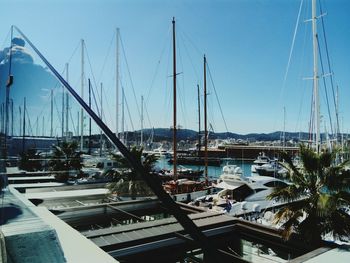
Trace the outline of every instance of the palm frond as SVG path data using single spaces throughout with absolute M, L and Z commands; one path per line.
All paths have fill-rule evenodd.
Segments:
M 317 208 L 316 210 L 317 216 L 321 217 L 325 217 L 332 213 L 336 208 L 337 206 L 337 198 L 333 195 L 332 195 L 324 193 L 322 194 L 320 194 L 317 201 Z
M 323 234 L 331 233 L 335 239 L 342 239 L 340 238 L 345 237 L 349 238 L 350 234 L 350 215 L 347 213 L 342 209 L 337 209 L 328 217 L 323 226 Z
M 285 187 L 278 187 L 274 188 L 273 192 L 267 196 L 267 199 L 272 200 L 287 202 L 292 202 L 298 200 L 304 195 L 305 195 L 305 189 L 296 185 L 292 184 Z

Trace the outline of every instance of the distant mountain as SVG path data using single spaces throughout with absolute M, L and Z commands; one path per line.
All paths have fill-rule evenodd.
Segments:
M 282 135 L 282 131 L 277 131 L 270 133 L 252 133 L 243 135 L 241 134 L 233 133 L 229 132 L 217 133 L 210 132 L 209 137 L 211 139 L 228 139 L 228 138 L 245 140 L 250 142 L 261 141 L 271 141 L 280 140 Z M 168 140 L 166 141 L 172 140 L 173 133 L 171 129 L 163 128 L 156 128 L 152 129 L 144 129 L 144 136 L 147 137 L 151 136 L 152 131 L 153 133 L 153 140 L 156 141 Z M 177 140 L 188 140 L 192 141 L 198 139 L 198 132 L 192 130 L 186 129 L 178 129 L 177 132 Z M 292 139 L 298 141 L 299 139 L 304 140 L 308 139 L 309 134 L 304 132 L 301 133 L 297 132 L 285 132 L 286 140 L 290 140 Z M 141 131 L 136 131 L 137 134 Z

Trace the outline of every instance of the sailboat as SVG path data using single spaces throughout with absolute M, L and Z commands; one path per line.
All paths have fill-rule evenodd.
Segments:
M 198 142 L 197 151 L 191 151 L 189 152 L 191 153 L 180 156 L 177 157 L 177 164 L 186 165 L 199 165 L 206 166 L 204 165 L 217 166 L 221 166 L 221 159 L 219 158 L 214 157 L 208 158 L 207 154 L 206 157 L 201 156 L 201 127 L 200 116 L 201 118 L 200 109 L 200 96 L 199 85 L 197 85 L 198 97 Z M 168 162 L 169 164 L 173 164 L 174 160 L 169 158 Z M 204 105 L 205 111 L 204 109 L 204 114 L 206 117 L 206 105 Z M 205 145 L 209 136 L 204 136 L 205 138 Z M 204 92 L 204 99 L 206 103 L 206 92 Z M 207 127 L 206 124 L 205 122 L 205 127 Z M 202 175 L 202 171 L 197 171 L 201 172 Z
M 175 17 L 172 21 L 173 37 L 173 108 L 173 159 L 173 168 L 172 170 L 173 180 L 164 184 L 164 189 L 172 196 L 174 200 L 179 201 L 186 201 L 188 202 L 197 198 L 204 195 L 209 194 L 212 187 L 208 186 L 207 179 L 207 165 L 205 170 L 206 182 L 198 182 L 186 179 L 179 179 L 179 173 L 177 165 L 177 139 L 176 141 L 177 134 L 176 95 L 176 78 L 177 74 L 176 69 L 176 45 L 175 36 L 176 38 L 175 29 Z M 204 72 L 204 83 L 206 83 L 206 72 Z M 204 56 L 204 68 L 205 70 L 206 60 Z M 207 134 L 205 131 L 205 136 Z

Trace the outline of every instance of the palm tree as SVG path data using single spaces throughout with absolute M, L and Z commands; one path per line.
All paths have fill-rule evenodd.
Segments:
M 21 153 L 20 156 L 19 164 L 19 168 L 28 171 L 37 171 L 42 169 L 42 166 L 40 161 L 40 157 L 36 150 L 37 149 L 31 148 L 26 151 Z
M 107 175 L 112 178 L 112 182 L 108 184 L 108 188 L 110 193 L 114 193 L 118 195 L 128 193 L 134 201 L 137 195 L 148 196 L 153 194 L 152 190 L 148 186 L 142 179 L 130 166 L 128 162 L 124 156 L 114 154 L 113 157 L 118 163 L 118 169 L 110 170 Z M 143 158 L 143 148 L 139 148 L 133 147 L 131 150 L 131 154 L 133 155 L 135 160 L 141 162 L 147 174 L 151 174 L 157 161 L 157 157 L 153 155 L 148 155 Z
M 67 182 L 69 178 L 69 172 L 73 170 L 78 171 L 81 169 L 81 157 L 80 159 L 81 152 L 77 152 L 78 145 L 76 141 L 70 142 L 62 142 L 60 146 L 54 146 L 54 151 L 52 159 L 49 162 L 49 170 L 59 172 L 55 176 L 58 181 L 63 182 Z
M 334 238 L 348 237 L 350 234 L 350 216 L 344 209 L 350 205 L 350 198 L 348 181 L 350 177 L 350 171 L 344 166 L 348 163 L 335 164 L 335 153 L 326 151 L 320 153 L 316 153 L 311 149 L 304 146 L 300 146 L 300 156 L 302 165 L 298 167 L 294 165 L 292 159 L 288 154 L 284 153 L 282 155 L 286 162 L 285 167 L 288 171 L 288 175 L 292 184 L 284 187 L 275 188 L 268 198 L 278 201 L 284 201 L 289 203 L 277 212 L 275 216 L 276 223 L 282 223 L 283 235 L 288 240 L 293 232 L 300 234 L 303 239 L 312 246 L 316 247 L 321 244 L 322 238 L 325 234 L 332 234 Z

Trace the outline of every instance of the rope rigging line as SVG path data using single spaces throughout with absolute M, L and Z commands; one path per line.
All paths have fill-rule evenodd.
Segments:
M 4 49 L 4 47 L 8 40 L 9 36 L 11 33 L 11 29 L 12 31 L 11 27 L 12 28 L 11 26 L 5 38 L 4 37 L 4 41 L 1 46 L 1 49 Z M 12 39 L 9 40 L 12 42 Z
M 153 76 L 151 83 L 150 90 L 149 88 L 148 93 L 145 100 L 145 104 L 148 104 L 152 89 L 153 89 L 155 80 L 157 75 L 158 75 L 158 71 L 164 54 L 167 46 L 168 46 L 167 43 L 169 42 L 168 40 L 171 30 L 171 25 L 169 25 L 168 30 L 168 31 L 164 40 L 163 48 L 162 48 L 161 52 L 160 57 L 157 63 L 156 69 Z M 150 127 L 152 127 L 151 125 Z
M 286 85 L 289 71 L 292 57 L 294 49 L 296 37 L 298 31 L 303 3 L 304 0 L 301 0 L 300 3 L 297 17 L 294 29 L 292 41 L 289 52 L 288 60 L 287 63 L 283 79 L 282 86 L 280 90 L 280 92 L 278 102 L 279 108 L 281 105 L 281 101 L 284 94 L 284 92 Z M 277 118 L 274 118 L 275 120 L 273 127 L 274 126 L 275 128 L 276 124 Z M 276 115 L 278 112 L 280 111 L 276 111 Z
M 301 61 L 299 68 L 299 72 L 298 74 L 299 76 L 303 75 L 305 63 L 306 59 L 305 58 L 306 45 L 307 41 L 311 41 L 311 36 L 310 32 L 309 31 L 309 27 L 305 24 L 304 28 L 305 28 L 303 37 L 302 48 L 302 53 L 300 57 L 302 58 Z M 301 126 L 303 125 L 301 122 L 303 109 L 302 107 L 304 103 L 303 102 L 306 90 L 307 90 L 305 85 L 300 84 L 298 85 L 302 86 L 302 94 L 299 106 L 299 111 L 297 121 L 295 127 L 295 131 L 297 131 L 297 127 L 298 125 L 300 126 L 299 131 L 301 130 Z M 306 13 L 309 13 L 309 5 L 306 5 Z M 301 83 L 305 83 L 301 77 L 300 82 Z M 308 37 L 309 35 L 310 39 L 307 40 Z
M 289 53 L 288 60 L 284 76 L 282 86 L 280 97 L 281 97 L 283 93 L 285 88 L 288 75 L 291 62 L 292 54 L 293 54 L 296 37 L 298 30 L 301 13 L 302 8 L 304 0 L 301 0 L 300 3 L 299 9 L 295 26 L 293 36 L 291 45 Z
M 317 41 L 319 54 L 320 62 L 322 73 L 322 78 L 325 92 L 327 108 L 329 117 L 330 124 L 331 130 L 332 136 L 333 134 L 333 130 L 332 119 L 330 109 L 328 95 L 327 87 L 325 77 L 324 67 L 323 64 L 322 55 L 320 47 L 319 39 L 317 36 Z
M 73 119 L 72 113 L 70 110 L 69 113 L 71 120 L 73 128 L 74 134 L 77 134 L 77 131 L 76 126 L 74 122 L 74 117 Z
M 94 85 L 91 86 L 92 89 L 91 89 L 93 92 L 93 96 L 95 104 L 96 110 L 97 108 L 97 113 L 100 114 L 100 108 L 99 110 L 98 104 L 96 100 L 96 98 L 94 94 L 94 86 L 97 90 L 97 94 L 99 94 L 98 91 L 95 77 L 93 72 L 92 67 L 90 60 L 88 51 L 85 43 L 84 42 L 84 46 L 86 53 L 87 58 L 89 65 L 90 69 L 90 73 L 91 73 Z
M 165 90 L 164 99 L 162 99 L 163 105 L 162 104 L 162 109 L 166 109 L 166 111 L 164 111 L 163 120 L 164 123 L 168 123 L 169 117 L 166 116 L 170 116 L 170 109 L 169 105 L 172 105 L 171 96 L 172 96 L 170 90 L 168 82 L 169 82 L 169 75 L 170 77 L 172 73 L 169 73 L 170 66 L 171 62 L 171 54 L 172 54 L 171 50 L 171 46 L 169 43 L 168 48 L 168 53 L 166 67 L 166 77 L 167 75 L 165 82 Z
M 124 58 L 126 65 L 128 74 L 132 89 L 135 101 L 135 103 L 137 110 L 139 118 L 141 118 L 140 108 L 139 107 L 138 102 L 135 91 L 133 81 L 132 81 L 130 69 L 128 63 L 126 56 L 126 55 L 123 42 L 121 36 L 119 35 L 121 45 L 124 57 Z
M 67 64 L 68 63 L 70 63 L 73 57 L 77 51 L 80 46 L 80 41 L 78 41 L 77 45 L 73 51 L 73 52 L 68 60 Z
M 182 31 L 180 31 L 180 38 L 182 39 L 182 42 L 186 53 L 188 57 L 193 70 L 195 75 L 197 79 L 197 83 L 201 82 L 200 81 L 200 79 L 197 69 L 196 71 L 196 67 L 194 65 L 193 60 L 190 54 L 189 50 L 188 50 L 184 40 L 184 36 L 182 33 L 181 35 Z
M 103 105 L 107 104 L 105 105 L 107 105 L 107 109 L 110 109 L 110 104 L 109 106 L 108 98 L 106 94 L 105 89 L 103 89 L 103 94 L 104 98 Z M 109 116 L 109 120 L 113 120 L 112 123 L 116 123 L 114 121 L 114 118 L 112 118 L 111 111 L 109 110 L 107 110 Z M 107 111 L 102 109 L 102 118 L 103 116 L 105 120 L 107 119 L 105 113 Z
M 146 115 L 149 125 L 150 129 L 152 127 L 149 115 L 146 105 L 144 105 L 144 110 L 146 114 Z
M 328 45 L 325 28 L 324 21 L 322 14 L 323 12 L 322 8 L 321 1 L 319 1 L 319 4 L 321 16 L 321 21 L 323 36 L 324 38 L 327 62 L 328 66 L 328 70 L 331 75 L 330 74 L 330 79 L 333 97 L 333 100 L 335 108 L 337 108 L 336 98 L 334 89 L 333 74 L 332 69 L 331 71 L 330 55 L 329 57 Z M 338 112 L 336 109 L 336 123 L 337 127 L 336 132 L 337 134 L 339 131 L 339 119 Z
M 180 30 L 181 34 L 182 33 L 184 37 L 188 39 L 189 43 L 193 46 L 194 50 L 197 52 L 199 57 L 203 57 L 201 56 L 203 55 L 201 51 L 194 43 L 191 39 L 185 32 L 184 30 Z M 177 27 L 181 29 L 181 24 L 180 26 Z
M 311 104 L 310 102 L 311 107 L 310 111 L 309 126 L 309 140 L 310 142 L 313 138 L 314 128 L 314 114 L 315 116 L 314 111 L 315 111 L 314 106 L 314 93 L 312 93 L 311 100 Z
M 114 41 L 114 39 L 116 36 L 117 35 L 113 33 L 112 39 L 111 40 L 105 57 L 104 60 L 100 73 L 98 79 L 98 83 L 102 82 L 101 81 L 102 76 L 106 65 L 107 64 L 107 60 L 109 57 L 109 55 L 111 52 L 112 45 Z
M 228 132 L 228 129 L 226 121 L 224 117 L 223 111 L 221 105 L 221 104 L 218 97 L 216 89 L 212 76 L 209 65 L 207 62 L 207 67 L 209 75 L 214 91 L 215 95 L 219 108 L 221 115 L 223 121 L 225 126 L 226 132 Z
M 132 130 L 135 131 L 134 125 L 132 119 L 130 111 L 126 97 L 125 95 L 124 97 L 125 103 L 127 110 L 131 126 Z M 122 88 L 124 92 L 124 87 L 122 87 Z
M 28 123 L 28 136 L 32 135 L 33 137 L 33 130 L 31 124 L 30 118 L 27 108 L 24 110 L 24 114 L 26 114 Z M 34 143 L 36 147 L 36 143 L 34 141 Z
M 61 116 L 58 106 L 56 102 L 55 96 L 54 95 L 53 100 L 56 110 L 57 116 L 59 122 L 58 123 L 61 124 L 62 122 Z M 55 130 L 56 132 L 57 127 L 57 123 L 56 125 Z
M 185 97 L 186 99 L 185 88 L 185 78 L 183 62 L 182 53 L 182 49 L 180 49 L 180 44 L 178 43 L 176 43 L 177 50 L 177 54 L 179 58 L 182 71 L 181 70 L 181 74 L 182 86 L 179 85 L 177 90 L 179 91 L 178 94 L 179 94 L 180 106 L 181 113 L 183 117 L 184 127 L 188 127 L 187 125 L 186 116 L 185 111 L 186 113 L 186 104 Z M 183 94 L 182 96 L 180 95 Z

